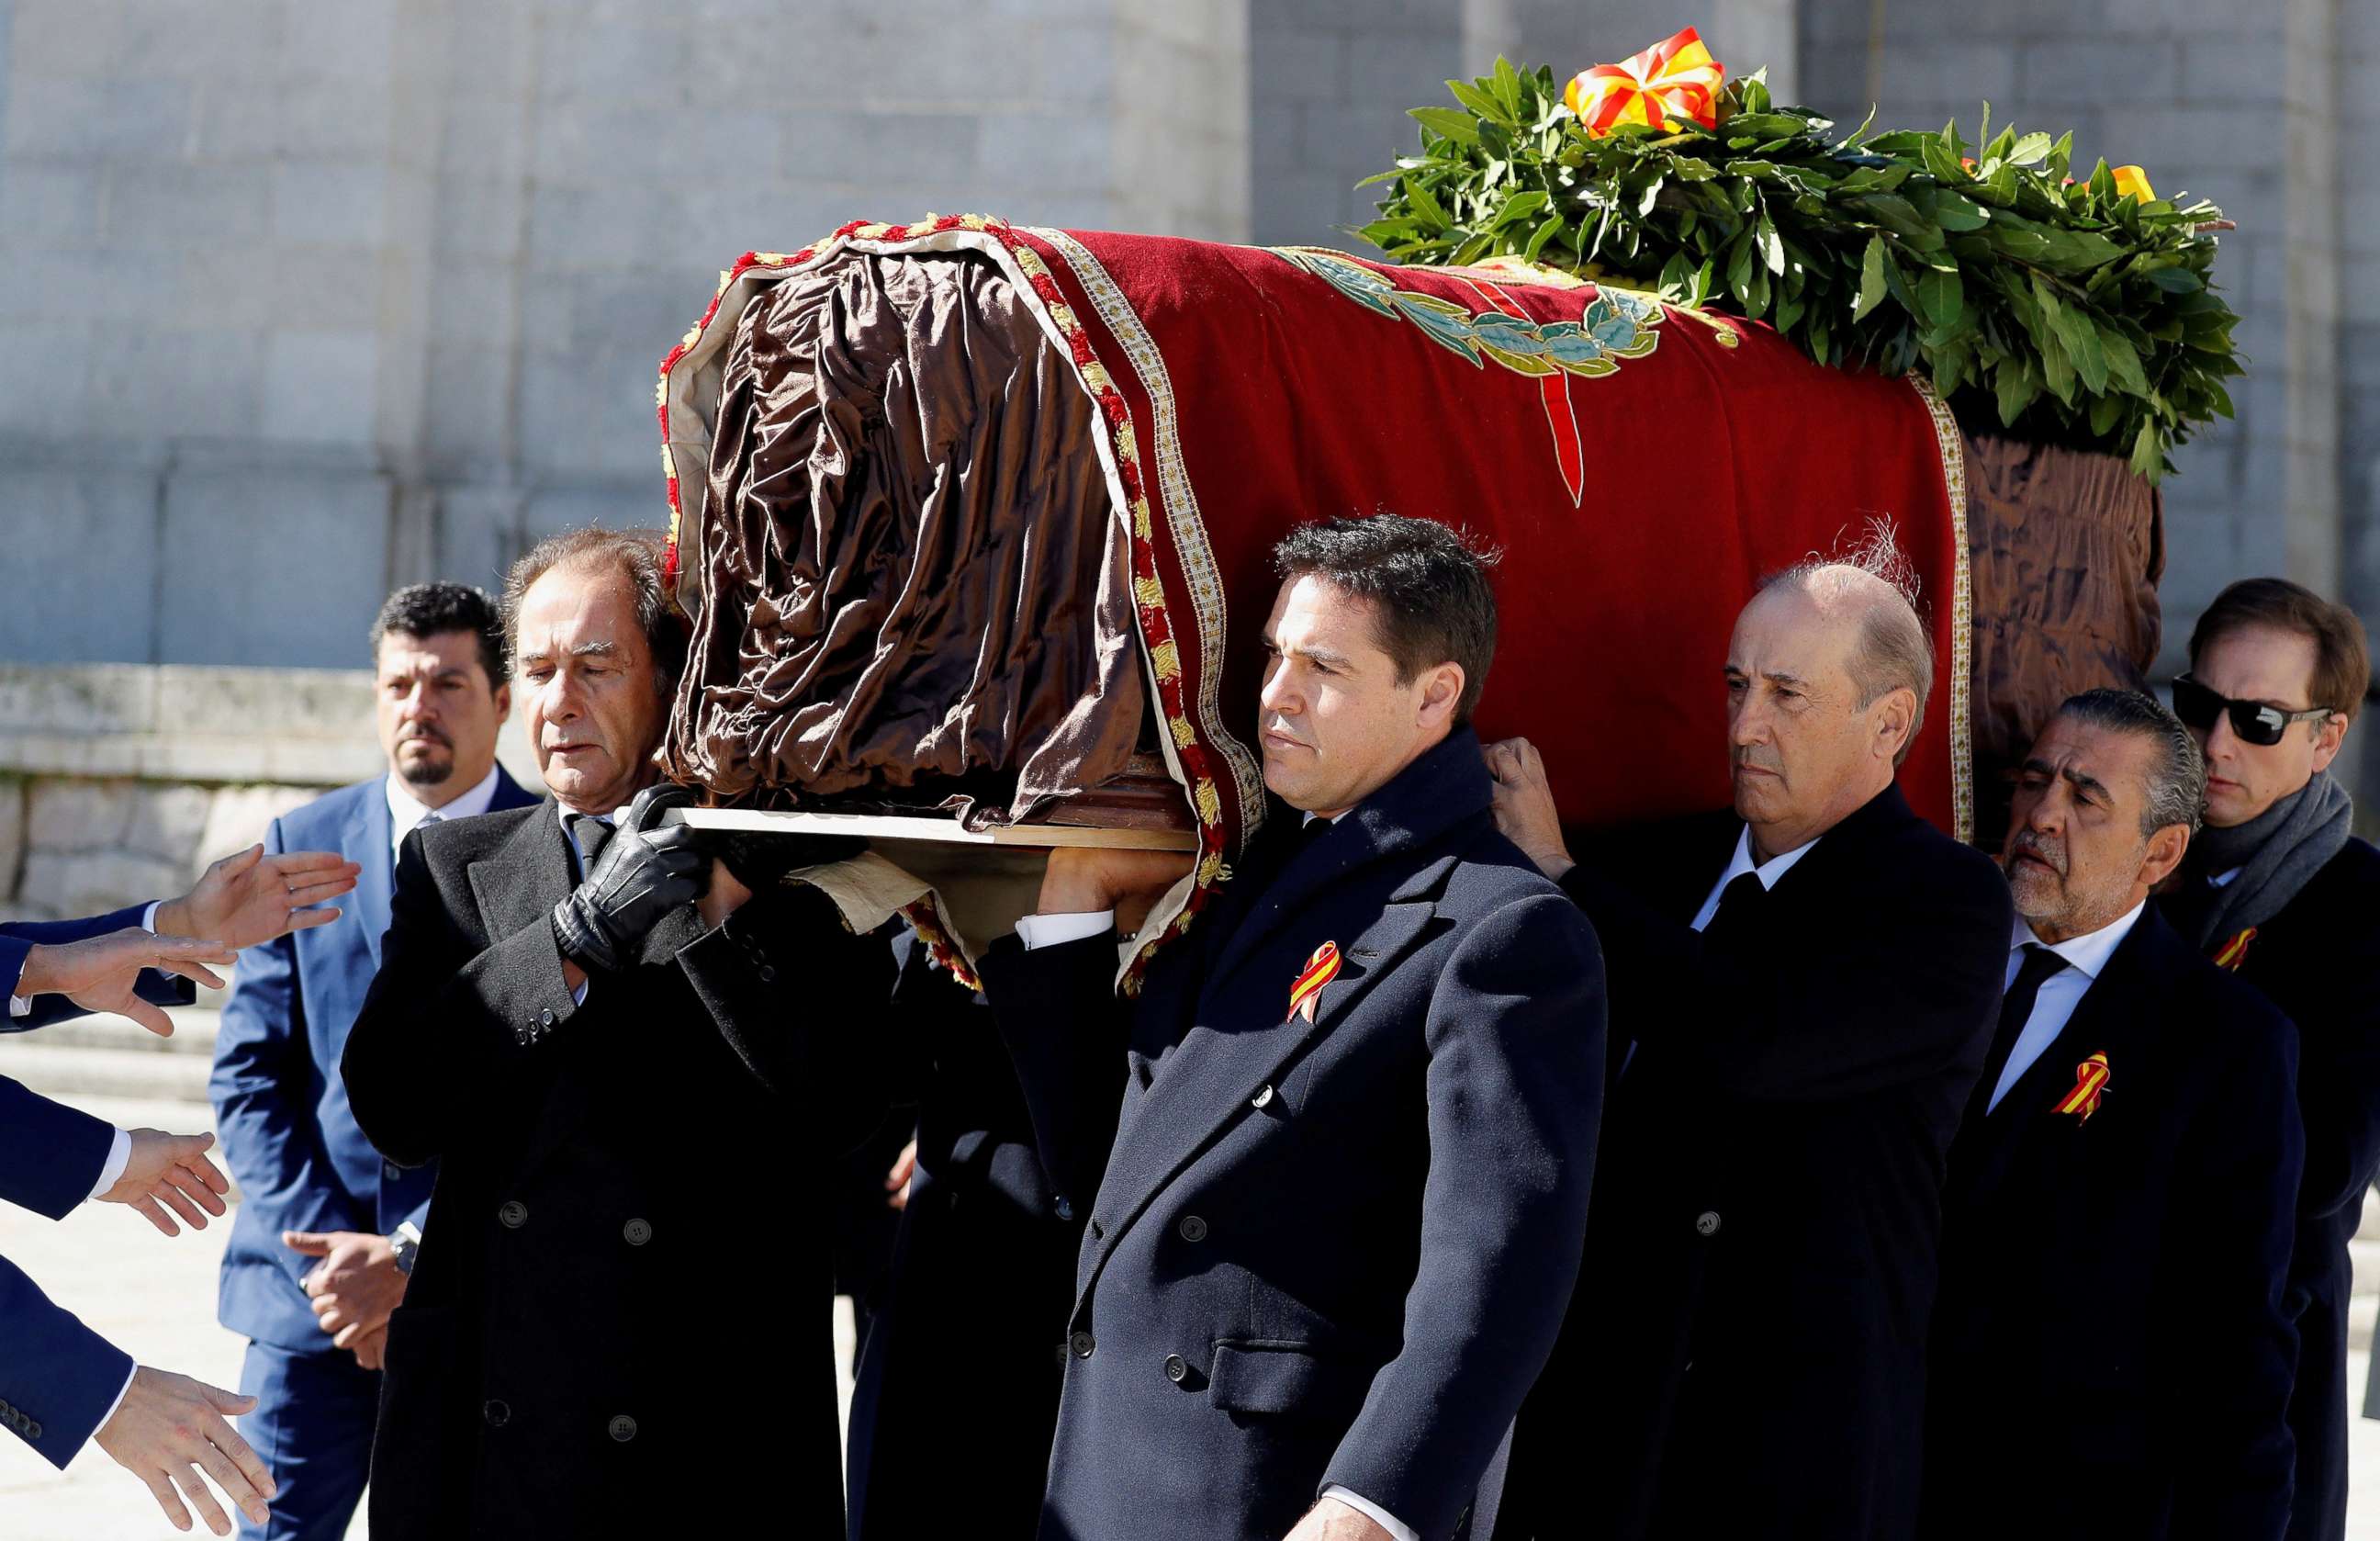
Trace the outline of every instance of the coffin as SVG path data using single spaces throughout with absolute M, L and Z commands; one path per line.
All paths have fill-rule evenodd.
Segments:
M 2107 551 L 2155 548 L 2153 493 L 2116 515 L 2075 509 L 2070 531 L 2007 489 L 2047 476 L 2024 450 L 1992 466 L 1987 551 L 1974 552 L 1968 445 L 1925 382 L 1821 369 L 1764 327 L 1529 270 L 1401 269 L 1314 248 L 1268 249 L 1011 224 L 976 215 L 850 226 L 800 252 L 745 254 L 662 370 L 660 395 L 676 585 L 694 638 L 664 752 L 671 775 L 706 789 L 713 820 L 869 819 L 869 832 L 943 833 L 940 853 L 881 839 L 846 908 L 856 919 L 903 909 L 961 957 L 1030 898 L 1030 866 L 1014 858 L 1050 827 L 1172 831 L 1196 862 L 1120 960 L 1125 980 L 1192 920 L 1265 814 L 1252 722 L 1273 541 L 1305 518 L 1383 509 L 1447 521 L 1500 547 L 1501 640 L 1477 718 L 1483 738 L 1525 734 L 1543 747 L 1565 819 L 1585 826 L 1719 806 L 1729 796 L 1719 669 L 1731 620 L 1763 575 L 1889 522 L 1917 571 L 1938 659 L 1933 700 L 1901 783 L 1918 811 L 1961 838 L 1975 831 L 1978 722 L 1997 734 L 2083 675 L 2028 639 L 2099 605 L 2082 630 L 2106 640 L 2090 667 L 2154 656 L 2154 572 L 2129 588 Z M 999 868 L 1002 900 L 960 923 L 944 890 Z M 998 861 L 966 855 L 965 840 L 1008 848 Z M 1979 676 L 2014 705 L 1978 699 Z

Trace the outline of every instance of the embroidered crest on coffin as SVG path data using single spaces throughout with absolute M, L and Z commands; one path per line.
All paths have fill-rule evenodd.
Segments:
M 1385 274 L 1341 253 L 1315 247 L 1271 248 L 1278 256 L 1330 285 L 1335 291 L 1381 316 L 1411 322 L 1427 338 L 1482 369 L 1488 362 L 1538 381 L 1560 468 L 1574 506 L 1584 499 L 1585 473 L 1583 446 L 1570 394 L 1570 380 L 1600 378 L 1619 371 L 1621 360 L 1646 357 L 1658 347 L 1664 311 L 1656 299 L 1621 289 L 1599 289 L 1576 322 L 1534 322 L 1500 284 L 1447 272 L 1479 296 L 1484 309 L 1475 311 L 1447 298 L 1399 287 Z

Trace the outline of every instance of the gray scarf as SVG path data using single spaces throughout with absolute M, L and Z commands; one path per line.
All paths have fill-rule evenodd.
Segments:
M 2239 868 L 2239 877 L 2213 893 L 2194 941 L 2202 952 L 2245 928 L 2265 925 L 2293 900 L 2315 874 L 2345 847 L 2351 833 L 2351 796 L 2325 771 L 2317 772 L 2301 792 L 2278 800 L 2256 819 L 2230 829 L 2202 829 L 2192 846 L 2191 866 L 2202 884 L 2215 875 Z

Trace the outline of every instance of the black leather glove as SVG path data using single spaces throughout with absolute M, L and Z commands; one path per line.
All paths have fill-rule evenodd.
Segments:
M 615 821 L 614 831 L 578 887 L 554 907 L 552 924 L 561 951 L 589 968 L 615 971 L 658 921 L 671 910 L 697 900 L 707 889 L 711 859 L 695 830 L 682 826 L 656 828 L 662 809 L 691 801 L 691 790 L 664 783 L 641 791 Z

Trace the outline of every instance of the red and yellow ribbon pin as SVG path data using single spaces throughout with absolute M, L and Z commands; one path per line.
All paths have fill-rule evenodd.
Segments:
M 1694 28 L 1690 27 L 1621 63 L 1599 65 L 1580 73 L 1566 86 L 1563 100 L 1592 137 L 1604 137 L 1620 125 L 1643 125 L 1658 131 L 1680 126 L 1687 119 L 1708 130 L 1718 126 L 1717 95 L 1724 78 L 1723 67 L 1713 59 Z
M 2248 927 L 2230 938 L 2216 954 L 2213 960 L 2218 967 L 2236 972 L 2243 965 L 2250 945 L 2258 935 L 2258 928 Z
M 1323 988 L 1336 977 L 1342 966 L 1341 953 L 1334 941 L 1325 941 L 1310 957 L 1292 986 L 1288 1014 L 1302 1017 L 1310 1024 L 1314 1022 L 1318 996 Z
M 2077 1066 L 2076 1085 L 2054 1109 L 2057 1113 L 2075 1115 L 2083 1123 L 2098 1110 L 2103 1093 L 2109 1080 L 2109 1063 L 2105 1051 L 2094 1053 Z

